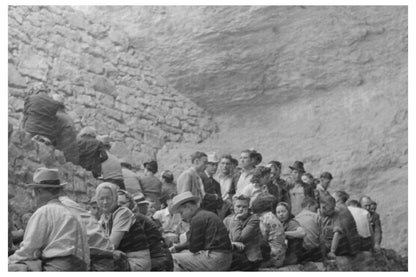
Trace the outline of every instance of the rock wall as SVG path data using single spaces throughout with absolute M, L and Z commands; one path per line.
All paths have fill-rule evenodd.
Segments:
M 13 220 L 13 224 L 17 229 L 22 228 L 22 215 L 29 212 L 33 213 L 36 209 L 36 205 L 28 185 L 33 182 L 33 174 L 38 167 L 59 168 L 61 182 L 66 184 L 64 187 L 64 193 L 84 207 L 86 207 L 95 193 L 95 189 L 99 182 L 92 176 L 91 172 L 85 171 L 81 166 L 74 166 L 71 162 L 66 162 L 62 152 L 50 146 L 34 141 L 22 130 L 15 130 L 10 139 L 8 150 L 8 186 L 9 212 Z
M 114 28 L 126 32 L 136 46 L 151 55 L 163 75 L 177 89 L 214 114 L 219 126 L 219 131 L 201 144 L 166 144 L 158 154 L 163 166 L 172 166 L 176 174 L 189 165 L 189 154 L 197 150 L 231 153 L 237 156 L 242 149 L 254 147 L 262 153 L 265 161 L 276 159 L 283 162 L 285 175 L 289 172 L 288 166 L 296 160 L 302 160 L 307 170 L 317 176 L 323 171 L 331 171 L 335 177 L 331 189 L 345 189 L 354 199 L 367 194 L 377 201 L 384 232 L 383 246 L 407 253 L 408 212 L 408 103 L 407 99 L 408 57 L 408 10 L 406 6 L 225 6 L 150 6 L 146 7 L 84 7 L 84 12 L 111 23 Z
M 44 81 L 56 92 L 65 96 L 65 103 L 78 128 L 89 125 L 95 126 L 99 134 L 108 134 L 114 142 L 113 151 L 118 156 L 131 155 L 134 165 L 140 165 L 143 161 L 155 157 L 157 151 L 167 142 L 183 142 L 187 141 L 198 142 L 206 138 L 215 130 L 215 126 L 209 114 L 172 88 L 153 66 L 148 56 L 137 50 L 128 37 L 122 31 L 115 32 L 110 25 L 92 22 L 80 12 L 64 6 L 9 6 L 8 70 L 9 74 L 9 115 L 15 125 L 22 111 L 24 90 L 34 82 Z

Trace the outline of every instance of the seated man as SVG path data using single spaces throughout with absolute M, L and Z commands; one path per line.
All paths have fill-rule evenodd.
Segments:
M 172 213 L 172 199 L 177 195 L 173 193 L 167 197 L 166 203 L 167 201 L 167 206 L 165 209 L 154 212 L 153 219 L 160 225 L 160 230 L 165 241 L 169 247 L 175 243 L 179 243 L 181 235 L 186 233 L 189 229 L 189 224 L 183 221 L 179 213 Z
M 342 214 L 339 210 L 335 209 L 335 200 L 332 196 L 321 195 L 320 200 L 320 226 L 321 232 L 320 237 L 322 256 L 331 259 L 336 259 L 336 256 L 344 255 L 353 256 L 358 253 L 360 246 L 360 242 L 359 237 L 354 220 L 350 220 Z
M 39 207 L 29 220 L 21 247 L 13 255 L 9 257 L 9 270 L 13 271 L 20 267 L 16 264 L 29 263 L 35 260 L 40 260 L 41 266 L 37 270 L 48 271 L 86 271 L 90 262 L 90 255 L 87 236 L 85 229 L 79 219 L 75 216 L 58 199 L 64 184 L 60 184 L 58 169 L 38 168 L 34 174 L 33 181 L 35 183 L 30 185 L 34 187 L 34 197 Z
M 227 271 L 230 267 L 232 259 L 231 244 L 226 228 L 217 215 L 211 212 L 201 209 L 198 205 L 200 198 L 193 195 L 190 191 L 186 191 L 178 195 L 173 198 L 172 210 L 181 214 L 183 220 L 190 223 L 190 229 L 188 233 L 188 238 L 187 242 L 179 245 L 175 245 L 170 248 L 173 253 L 174 271 Z M 189 249 L 189 251 L 183 251 L 181 250 Z
M 322 259 L 320 248 L 319 235 L 320 237 L 320 230 L 318 216 L 317 212 L 318 204 L 314 198 L 310 197 L 305 197 L 301 204 L 302 211 L 294 218 L 299 222 L 300 226 L 304 229 L 306 234 L 303 240 L 301 257 L 299 257 L 299 261 L 318 261 Z
M 243 195 L 233 197 L 234 213 L 224 219 L 224 223 L 228 231 L 234 249 L 233 252 L 231 271 L 254 271 L 258 269 L 263 259 L 261 249 L 262 236 L 259 225 L 260 221 L 258 215 L 249 213 L 249 208 L 250 198 Z

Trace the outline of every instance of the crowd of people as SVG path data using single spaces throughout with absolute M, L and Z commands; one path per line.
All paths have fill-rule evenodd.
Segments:
M 77 135 L 72 121 L 67 116 L 57 116 L 57 112 L 65 113 L 65 108 L 59 97 L 48 97 L 49 91 L 42 87 L 26 98 L 22 128 L 35 139 L 51 144 L 63 151 L 68 160 L 90 171 L 100 182 L 87 208 L 72 200 L 63 193 L 64 184 L 60 181 L 58 169 L 38 168 L 33 174 L 32 193 L 38 208 L 28 219 L 24 230 L 12 230 L 9 219 L 9 271 L 233 271 L 254 271 L 264 268 L 276 268 L 300 263 L 333 260 L 338 256 L 354 256 L 360 251 L 379 252 L 382 238 L 380 215 L 376 212 L 377 204 L 368 196 L 363 196 L 359 199 L 349 199 L 348 193 L 342 190 L 330 191 L 330 185 L 333 178 L 331 172 L 322 172 L 317 179 L 306 171 L 301 161 L 295 161 L 290 167 L 290 176 L 282 178 L 282 163 L 278 161 L 263 163 L 261 154 L 253 149 L 242 150 L 238 160 L 228 154 L 218 157 L 215 152 L 205 153 L 197 151 L 191 155 L 191 165 L 176 178 L 171 171 L 165 170 L 157 177 L 159 171 L 157 161 L 151 159 L 143 164 L 144 173 L 136 173 L 128 157 L 118 157 L 111 152 L 111 142 L 109 136 L 99 136 L 93 127 L 85 127 Z M 40 130 L 38 121 L 53 115 L 47 122 L 55 126 L 53 132 Z M 61 132 L 71 133 L 70 146 L 62 141 L 68 139 Z M 52 112 L 44 110 L 49 106 L 54 107 Z

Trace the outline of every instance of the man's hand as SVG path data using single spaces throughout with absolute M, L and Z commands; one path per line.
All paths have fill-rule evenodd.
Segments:
M 175 246 L 173 246 L 169 248 L 169 251 L 172 253 L 176 253 L 176 249 Z
M 113 252 L 113 256 L 114 260 L 119 260 L 124 256 L 125 256 L 127 255 L 123 252 L 119 250 L 114 250 Z
M 334 252 L 329 252 L 327 255 L 328 259 L 331 260 L 335 260 L 336 258 L 336 256 Z
M 375 245 L 374 247 L 374 251 L 375 253 L 379 253 L 381 250 L 381 249 L 380 245 Z
M 243 243 L 239 242 L 232 242 L 232 247 L 238 251 L 240 252 L 244 251 L 245 247 L 245 245 Z

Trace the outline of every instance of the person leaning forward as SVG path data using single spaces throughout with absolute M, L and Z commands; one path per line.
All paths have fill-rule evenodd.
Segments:
M 87 236 L 85 229 L 80 221 L 60 202 L 59 197 L 64 184 L 60 184 L 58 169 L 38 168 L 34 174 L 32 187 L 34 188 L 34 197 L 39 207 L 31 217 L 28 223 L 21 246 L 8 260 L 9 266 L 9 271 L 24 270 L 28 270 L 26 266 L 31 267 L 37 265 L 36 271 L 86 271 L 89 265 L 90 259 L 90 255 Z
M 229 270 L 232 261 L 231 244 L 226 228 L 218 216 L 211 212 L 200 209 L 198 205 L 200 198 L 187 191 L 174 197 L 172 207 L 173 211 L 181 214 L 183 220 L 190 223 L 190 229 L 188 233 L 188 241 L 180 245 L 175 245 L 170 248 L 174 263 L 174 271 L 225 271 Z

